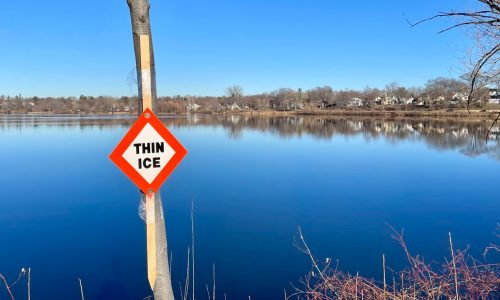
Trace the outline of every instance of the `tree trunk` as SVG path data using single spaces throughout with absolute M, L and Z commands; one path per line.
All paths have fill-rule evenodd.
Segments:
M 142 70 L 146 67 L 149 67 L 150 73 L 150 79 L 152 98 L 152 109 L 154 112 L 154 103 L 157 97 L 156 86 L 156 77 L 154 55 L 151 30 L 149 13 L 150 7 L 149 0 L 126 0 L 130 9 L 135 56 L 136 62 L 136 68 L 138 84 L 138 113 L 141 114 L 143 110 L 142 86 L 144 78 Z M 149 45 L 150 53 L 149 66 L 142 66 L 141 61 L 141 50 L 140 37 L 143 36 L 149 36 Z
M 128 0 L 127 2 L 130 9 L 134 46 L 138 84 L 138 114 L 141 115 L 144 109 L 149 108 L 154 111 L 154 104 L 157 98 L 156 85 L 156 76 L 154 60 L 154 55 L 150 24 L 149 11 L 150 7 L 149 0 Z M 156 300 L 174 300 L 168 258 L 168 251 L 164 215 L 160 193 L 159 191 L 151 197 L 141 194 L 141 200 L 145 203 L 147 211 L 149 208 L 153 213 L 146 222 L 148 243 L 148 278 Z M 153 243 L 149 244 L 152 239 Z

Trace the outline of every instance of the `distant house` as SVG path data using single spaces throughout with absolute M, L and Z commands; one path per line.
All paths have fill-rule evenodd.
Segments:
M 298 103 L 294 102 L 296 103 L 291 103 L 289 106 L 290 109 L 295 110 L 301 110 L 305 108 L 303 107 L 305 107 L 303 103 Z
M 374 99 L 373 102 L 375 105 L 382 105 L 383 99 L 382 97 L 378 97 Z
M 398 103 L 398 99 L 394 96 L 386 96 L 383 100 L 383 104 L 386 105 L 394 105 Z
M 241 108 L 238 104 L 234 103 L 232 104 L 227 106 L 227 109 L 230 110 L 241 110 Z
M 201 107 L 201 106 L 195 103 L 190 103 L 192 104 L 188 104 L 186 107 L 186 110 L 190 112 L 191 111 L 196 111 L 200 109 Z
M 413 103 L 414 98 L 412 97 L 411 97 L 407 99 L 405 98 L 401 98 L 399 102 L 400 104 L 405 105 L 409 105 Z
M 350 107 L 359 107 L 363 106 L 363 100 L 359 98 L 357 98 L 355 97 L 348 101 L 347 106 Z
M 500 89 L 490 89 L 489 92 L 489 103 L 492 104 L 500 104 Z
M 451 103 L 453 104 L 457 104 L 466 102 L 468 98 L 467 94 L 460 92 L 456 92 L 452 97 Z
M 436 103 L 441 103 L 445 101 L 445 97 L 443 96 L 438 96 L 435 100 Z
M 421 97 L 410 97 L 410 98 L 406 100 L 406 104 L 416 106 L 423 106 L 425 103 L 425 99 Z
M 415 97 L 410 97 L 410 98 L 406 100 L 405 104 L 409 105 L 413 105 L 415 103 L 416 99 Z
M 411 98 L 407 100 L 407 104 L 408 104 L 416 106 L 423 106 L 425 103 L 423 98 L 417 97 L 411 97 Z

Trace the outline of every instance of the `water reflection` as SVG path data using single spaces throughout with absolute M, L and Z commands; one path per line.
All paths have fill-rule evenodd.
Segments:
M 486 136 L 491 125 L 490 121 L 420 120 L 415 119 L 391 120 L 372 118 L 358 118 L 318 116 L 302 116 L 270 117 L 243 115 L 192 115 L 188 116 L 161 116 L 162 121 L 168 126 L 179 127 L 197 126 L 208 127 L 221 127 L 228 131 L 229 138 L 240 139 L 246 130 L 255 130 L 276 135 L 283 138 L 309 136 L 320 139 L 331 139 L 337 136 L 351 136 L 362 135 L 367 140 L 382 138 L 395 143 L 409 140 L 425 142 L 430 148 L 442 150 L 454 150 L 471 157 L 485 155 L 496 160 L 500 160 L 500 125 L 493 126 L 486 142 Z M 25 127 L 51 126 L 64 127 L 79 126 L 83 131 L 87 128 L 111 129 L 116 127 L 125 128 L 129 127 L 136 119 L 132 116 L 52 116 L 48 117 L 34 116 L 0 116 L 0 130 L 14 127 L 20 130 Z

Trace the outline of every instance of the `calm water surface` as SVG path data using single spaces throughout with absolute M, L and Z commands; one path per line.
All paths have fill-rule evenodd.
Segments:
M 448 253 L 447 234 L 452 231 L 457 248 L 470 244 L 473 255 L 479 255 L 488 243 L 494 241 L 493 232 L 500 215 L 500 130 L 495 126 L 486 145 L 484 138 L 489 124 L 480 122 L 389 121 L 366 119 L 332 119 L 316 117 L 272 118 L 253 118 L 242 116 L 193 116 L 162 119 L 190 152 L 162 189 L 168 230 L 169 247 L 173 255 L 173 282 L 176 293 L 185 279 L 186 257 L 191 237 L 190 212 L 193 199 L 195 208 L 197 298 L 206 299 L 205 284 L 211 285 L 212 264 L 215 264 L 218 299 L 225 293 L 231 299 L 282 299 L 283 292 L 310 270 L 309 260 L 292 245 L 300 225 L 309 244 L 317 257 L 339 259 L 340 269 L 380 278 L 382 253 L 386 254 L 389 266 L 397 269 L 405 266 L 403 252 L 391 238 L 387 223 L 403 229 L 410 248 L 430 260 L 442 260 Z M 109 160 L 108 156 L 134 120 L 123 117 L 27 117 L 3 116 L 0 122 L 0 272 L 14 280 L 21 267 L 32 267 L 32 296 L 37 299 L 77 299 L 79 295 L 78 277 L 83 278 L 87 299 L 142 299 L 150 294 L 146 275 L 145 227 L 138 215 L 139 191 Z M 12 289 L 24 300 L 26 286 L 23 281 Z

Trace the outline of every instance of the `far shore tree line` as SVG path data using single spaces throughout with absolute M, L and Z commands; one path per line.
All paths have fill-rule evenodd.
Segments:
M 339 109 L 434 109 L 467 108 L 469 86 L 465 81 L 449 78 L 437 78 L 428 81 L 423 87 L 404 87 L 395 82 L 389 84 L 383 89 L 366 87 L 362 90 L 335 90 L 328 86 L 314 88 L 309 90 L 282 88 L 272 92 L 252 95 L 244 95 L 243 88 L 238 85 L 228 87 L 223 96 L 187 96 L 159 97 L 156 103 L 156 112 L 161 113 L 215 112 L 251 110 L 255 111 L 285 111 L 304 110 L 309 111 Z M 135 113 L 137 109 L 137 97 L 88 96 L 82 95 L 78 97 L 22 97 L 22 95 L 10 96 L 0 95 L 0 113 L 7 114 L 98 114 Z M 473 107 L 482 107 L 486 106 L 496 108 L 500 101 L 500 90 L 486 87 L 474 92 Z

